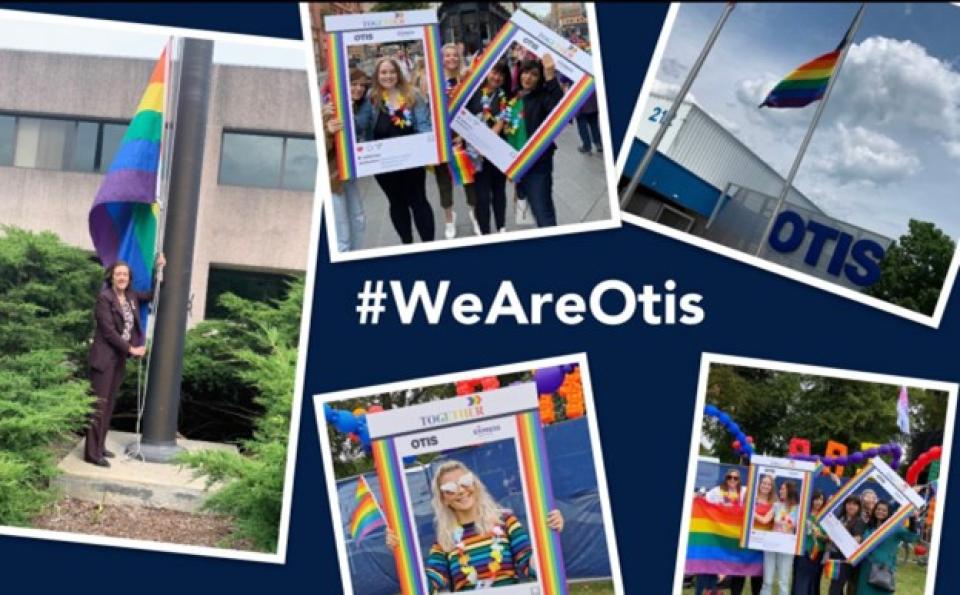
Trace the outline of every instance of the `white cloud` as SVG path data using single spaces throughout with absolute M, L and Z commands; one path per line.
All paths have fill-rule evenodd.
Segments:
M 659 79 L 654 79 L 651 89 L 652 94 L 655 94 L 663 96 L 669 99 L 672 99 L 676 97 L 680 90 L 681 84 L 666 82 Z M 695 104 L 697 104 L 696 98 L 692 92 L 688 92 L 685 98 L 685 101 Z
M 949 156 L 955 159 L 960 160 L 960 141 L 946 141 L 942 143 L 944 148 Z
M 890 137 L 876 131 L 860 126 L 849 127 L 839 121 L 822 139 L 817 156 L 811 165 L 824 174 L 832 177 L 842 184 L 854 182 L 869 182 L 871 186 L 881 186 L 900 181 L 921 171 L 921 161 L 918 156 Z

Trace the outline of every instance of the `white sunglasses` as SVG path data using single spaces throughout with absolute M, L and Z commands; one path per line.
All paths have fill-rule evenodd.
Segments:
M 471 473 L 464 473 L 456 482 L 450 481 L 439 486 L 440 491 L 449 495 L 454 495 L 458 493 L 460 488 L 472 488 L 475 483 L 475 476 Z

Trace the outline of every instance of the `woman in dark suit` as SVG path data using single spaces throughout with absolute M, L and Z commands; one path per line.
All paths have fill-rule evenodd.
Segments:
M 145 331 L 141 326 L 139 310 L 140 303 L 152 301 L 156 284 L 156 277 L 150 291 L 139 292 L 132 289 L 132 274 L 129 265 L 123 261 L 117 261 L 106 270 L 105 286 L 98 295 L 95 310 L 96 327 L 89 357 L 92 390 L 97 398 L 91 421 L 86 433 L 84 459 L 89 463 L 103 467 L 111 466 L 106 459 L 115 455 L 105 448 L 106 433 L 109 429 L 117 392 L 123 380 L 127 356 L 141 358 L 146 354 Z M 154 270 L 158 272 L 165 264 L 165 257 L 158 253 Z

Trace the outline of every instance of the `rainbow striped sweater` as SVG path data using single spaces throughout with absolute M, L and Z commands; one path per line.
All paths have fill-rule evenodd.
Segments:
M 472 590 L 482 587 L 512 584 L 535 576 L 531 563 L 532 548 L 528 532 L 514 515 L 506 513 L 490 533 L 479 533 L 473 523 L 465 524 L 456 531 L 454 548 L 446 553 L 438 542 L 432 546 L 426 564 L 426 572 L 430 585 L 431 592 L 446 591 L 454 592 Z

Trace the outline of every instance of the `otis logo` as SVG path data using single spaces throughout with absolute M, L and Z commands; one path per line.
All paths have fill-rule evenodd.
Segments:
M 484 412 L 480 395 L 474 395 L 466 397 L 467 408 L 435 414 L 420 416 L 421 426 L 427 427 L 460 422 L 484 416 Z
M 413 438 L 410 443 L 410 447 L 413 449 L 418 449 L 436 447 L 439 443 L 438 438 L 434 435 L 427 435 Z
M 861 287 L 867 287 L 879 280 L 881 274 L 880 263 L 886 254 L 884 248 L 875 241 L 863 238 L 855 241 L 851 234 L 813 220 L 805 221 L 801 215 L 793 211 L 784 211 L 777 216 L 768 240 L 769 245 L 775 250 L 782 253 L 793 253 L 802 245 L 808 233 L 812 234 L 803 263 L 815 268 L 819 268 L 822 251 L 829 240 L 835 242 L 833 253 L 825 269 L 828 274 L 838 277 L 842 274 L 853 283 Z M 847 256 L 854 262 L 847 263 Z

